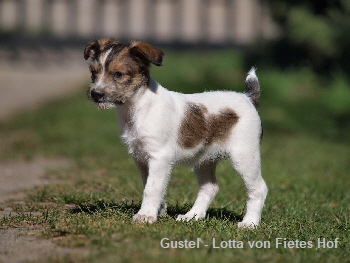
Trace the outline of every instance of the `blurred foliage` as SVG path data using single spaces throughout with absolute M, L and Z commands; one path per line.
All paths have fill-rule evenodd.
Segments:
M 277 24 L 280 30 L 278 38 L 271 42 L 261 42 L 256 46 L 248 61 L 256 61 L 258 57 L 268 65 L 276 65 L 283 69 L 293 67 L 304 66 L 312 68 L 314 72 L 329 79 L 339 72 L 347 73 L 348 77 L 350 72 L 350 64 L 348 61 L 350 54 L 350 1 L 348 0 L 269 0 L 267 2 L 274 20 Z

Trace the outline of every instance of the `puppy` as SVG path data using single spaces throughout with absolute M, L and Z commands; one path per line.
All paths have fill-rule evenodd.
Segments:
M 190 211 L 183 215 L 178 215 L 177 220 L 204 219 L 208 208 L 219 189 L 215 175 L 216 163 L 225 158 L 229 159 L 232 165 L 243 179 L 247 193 L 246 213 L 242 221 L 238 223 L 238 227 L 255 227 L 259 224 L 261 213 L 267 193 L 267 187 L 261 175 L 260 160 L 260 143 L 262 131 L 260 119 L 256 107 L 259 103 L 260 89 L 254 67 L 249 73 L 246 79 L 246 90 L 245 94 L 228 91 L 216 91 L 197 94 L 183 94 L 167 90 L 151 78 L 149 69 L 151 64 L 162 66 L 163 52 L 147 43 L 133 40 L 127 46 L 112 39 L 103 38 L 92 42 L 85 48 L 84 59 L 91 58 L 90 68 L 92 80 L 88 97 L 101 109 L 116 108 L 123 139 L 141 174 L 144 186 L 143 198 L 140 210 L 133 217 L 134 221 L 142 223 L 155 223 L 158 216 L 166 214 L 166 204 L 164 199 L 172 167 L 177 164 L 191 165 L 198 180 L 199 189 L 196 201 Z

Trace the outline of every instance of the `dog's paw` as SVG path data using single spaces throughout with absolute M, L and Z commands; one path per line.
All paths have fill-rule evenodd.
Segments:
M 241 221 L 243 222 L 240 222 L 237 224 L 238 228 L 242 228 L 253 229 L 257 228 L 258 224 L 257 224 L 253 222 L 247 222 Z
M 189 221 L 193 219 L 198 220 L 204 219 L 205 217 L 205 213 L 203 214 L 204 213 L 200 214 L 196 214 L 188 213 L 184 215 L 178 215 L 176 220 L 179 221 Z
M 167 205 L 164 201 L 164 203 L 162 203 L 160 208 L 158 212 L 158 216 L 166 216 L 167 214 Z
M 140 214 L 135 214 L 133 217 L 133 221 L 139 223 L 153 223 L 157 221 L 157 217 L 153 216 L 142 215 Z
M 178 221 L 189 221 L 193 218 L 195 217 L 193 216 L 189 216 L 186 214 L 184 215 L 178 215 L 176 219 Z

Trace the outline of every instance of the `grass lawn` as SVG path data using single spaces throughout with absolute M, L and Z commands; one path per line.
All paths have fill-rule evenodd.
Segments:
M 114 110 L 99 111 L 86 100 L 85 91 L 53 102 L 34 112 L 25 113 L 8 122 L 0 124 L 0 135 L 4 138 L 10 134 L 20 134 L 1 150 L 0 160 L 44 156 L 69 158 L 73 164 L 68 168 L 47 171 L 47 176 L 60 179 L 63 183 L 38 187 L 26 192 L 25 202 L 17 206 L 18 216 L 0 218 L 0 228 L 9 228 L 27 224 L 34 224 L 43 226 L 42 238 L 53 239 L 62 246 L 88 248 L 91 252 L 86 261 L 91 262 L 204 262 L 238 262 L 350 262 L 349 204 L 350 200 L 350 124 L 349 88 L 341 76 L 335 76 L 334 81 L 321 81 L 305 68 L 287 72 L 258 69 L 257 73 L 262 89 L 261 105 L 259 109 L 264 128 L 264 138 L 261 146 L 263 175 L 269 188 L 269 192 L 263 212 L 261 226 L 255 230 L 237 230 L 237 222 L 244 214 L 246 195 L 240 178 L 225 160 L 216 168 L 220 191 L 211 206 L 206 220 L 195 222 L 175 222 L 176 215 L 188 210 L 195 200 L 197 188 L 196 180 L 188 167 L 176 167 L 173 172 L 167 196 L 169 215 L 160 219 L 156 224 L 135 224 L 130 220 L 139 208 L 142 194 L 142 184 L 136 168 L 118 136 L 119 132 Z M 166 52 L 164 67 L 151 69 L 153 77 L 168 89 L 189 93 L 219 89 L 244 90 L 245 72 L 249 69 L 242 69 L 242 58 L 239 52 L 227 51 Z M 163 246 L 199 245 L 199 248 L 162 248 L 161 241 Z M 50 262 L 81 262 L 75 258 L 54 259 Z M 71 209 L 62 209 L 62 204 L 74 204 Z M 29 215 L 22 212 L 42 212 L 41 215 Z

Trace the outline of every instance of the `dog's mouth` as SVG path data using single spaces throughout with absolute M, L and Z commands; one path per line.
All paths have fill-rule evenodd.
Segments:
M 104 103 L 106 102 L 106 98 L 104 93 L 102 91 L 96 90 L 91 90 L 89 94 L 90 99 L 95 103 L 99 104 L 100 103 Z
M 96 103 L 105 103 L 106 101 L 105 96 L 103 95 L 98 95 L 97 97 L 93 98 L 93 101 Z

